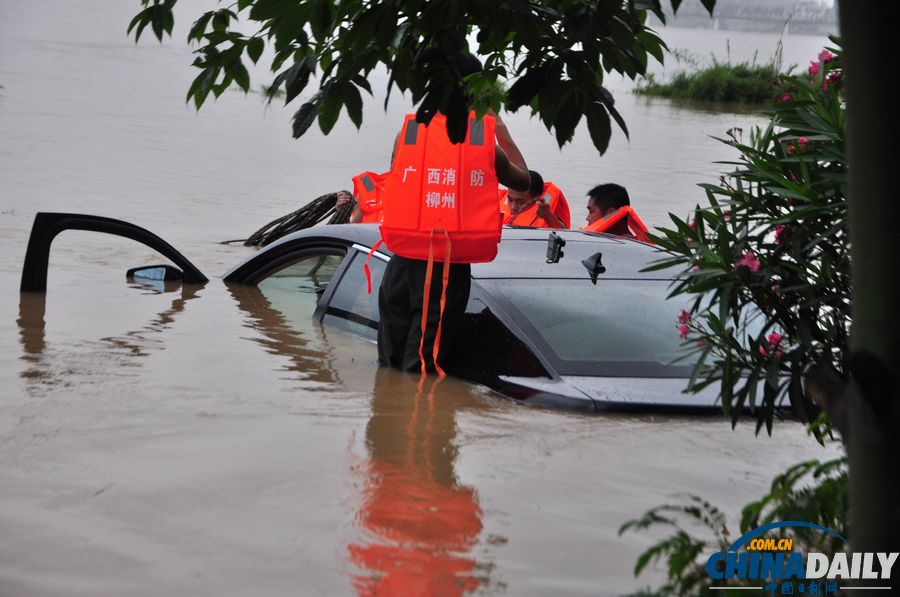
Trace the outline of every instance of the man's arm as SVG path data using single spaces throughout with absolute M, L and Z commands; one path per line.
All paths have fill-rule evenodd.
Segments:
M 349 223 L 362 223 L 362 212 L 359 200 L 356 200 L 353 210 L 349 219 Z
M 500 183 L 517 191 L 528 191 L 530 186 L 530 175 L 523 155 L 512 138 L 507 126 L 500 116 L 491 111 L 487 113 L 495 117 L 495 135 L 497 143 L 495 158 L 495 170 Z
M 496 124 L 495 127 L 495 134 L 497 142 L 507 156 L 510 162 L 527 172 L 528 168 L 523 155 L 512 138 L 508 128 L 499 115 L 495 115 Z
M 501 147 L 497 146 L 495 149 L 495 170 L 497 174 L 498 181 L 502 184 L 517 191 L 529 191 L 531 178 L 528 170 L 513 164 Z

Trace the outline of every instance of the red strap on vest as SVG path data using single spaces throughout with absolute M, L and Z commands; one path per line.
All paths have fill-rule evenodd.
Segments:
M 423 377 L 427 375 L 426 364 L 424 356 L 424 340 L 427 327 L 427 319 L 434 259 L 434 230 L 430 230 L 429 249 L 424 284 L 419 355 L 421 367 L 421 373 Z M 433 359 L 436 371 L 440 377 L 444 377 L 446 374 L 438 363 L 438 351 L 441 337 L 442 321 L 446 300 L 446 293 L 449 280 L 449 275 L 451 251 L 451 244 L 449 233 L 445 230 L 440 230 L 445 234 L 446 248 L 442 276 L 442 288 L 439 312 L 439 320 L 433 347 Z
M 371 295 L 372 293 L 372 288 L 371 273 L 369 265 L 369 262 L 374 252 L 383 244 L 383 240 L 379 240 L 370 250 L 367 256 L 366 260 L 364 264 L 364 270 L 366 278 L 367 284 L 367 293 Z
M 421 329 L 420 343 L 418 352 L 420 361 L 422 378 L 426 377 L 426 367 L 423 353 L 424 337 L 427 324 L 427 311 L 429 300 L 431 281 L 431 277 L 433 270 L 433 235 L 434 231 L 432 228 L 429 244 L 429 249 L 424 284 L 424 289 L 422 310 Z
M 441 336 L 443 314 L 445 309 L 447 288 L 449 281 L 449 276 L 451 261 L 451 242 L 448 231 L 444 231 L 446 242 L 446 247 L 442 277 L 442 291 L 440 301 L 439 319 L 433 348 L 433 352 L 436 370 L 441 378 L 446 375 L 439 365 L 437 359 Z

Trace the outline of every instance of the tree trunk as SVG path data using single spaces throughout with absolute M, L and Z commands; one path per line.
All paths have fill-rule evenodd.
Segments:
M 900 303 L 900 183 L 893 175 L 898 169 L 900 135 L 898 129 L 898 98 L 889 89 L 900 80 L 900 65 L 896 50 L 896 33 L 900 17 L 900 6 L 895 2 L 878 3 L 843 0 L 839 2 L 840 26 L 844 45 L 849 209 L 853 290 L 852 297 L 853 327 L 848 367 L 853 378 L 848 396 L 849 430 L 850 527 L 852 551 L 900 552 L 900 405 Z M 896 569 L 892 579 L 896 591 L 899 584 Z

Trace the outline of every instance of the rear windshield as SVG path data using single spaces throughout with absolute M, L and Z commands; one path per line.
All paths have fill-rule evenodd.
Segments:
M 561 374 L 580 375 L 679 377 L 689 375 L 693 363 L 691 359 L 675 361 L 690 351 L 679 337 L 678 316 L 687 303 L 677 299 L 666 300 L 670 282 L 663 280 L 628 280 L 600 279 L 595 286 L 588 280 L 558 279 L 528 280 L 508 279 L 504 280 L 479 280 L 510 314 Z

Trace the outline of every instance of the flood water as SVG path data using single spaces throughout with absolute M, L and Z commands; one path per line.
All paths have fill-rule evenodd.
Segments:
M 184 34 L 205 3 L 184 3 L 173 41 L 132 43 L 124 33 L 138 2 L 45 0 L 25 3 L 0 0 L 0 494 L 0 596 L 127 595 L 616 595 L 662 580 L 661 568 L 637 580 L 631 573 L 637 555 L 653 541 L 653 534 L 616 534 L 620 525 L 651 507 L 689 493 L 704 496 L 735 517 L 745 502 L 762 494 L 776 471 L 806 458 L 826 455 L 798 424 L 777 424 L 773 438 L 755 437 L 750 423 L 733 430 L 726 420 L 649 416 L 586 416 L 521 406 L 453 378 L 417 391 L 416 377 L 376 368 L 374 345 L 270 306 L 254 288 L 226 287 L 217 277 L 252 251 L 220 241 L 242 237 L 326 191 L 349 187 L 352 174 L 388 167 L 390 141 L 407 106 L 395 95 L 387 114 L 371 99 L 359 133 L 344 118 L 327 139 L 315 130 L 297 142 L 290 138 L 290 116 L 298 105 L 265 107 L 258 94 L 227 93 L 198 113 L 183 100 L 193 75 Z M 715 181 L 722 167 L 711 162 L 735 157 L 709 136 L 760 122 L 753 114 L 705 111 L 632 96 L 629 82 L 610 83 L 632 135 L 629 142 L 616 130 L 609 153 L 600 158 L 583 129 L 563 152 L 540 124 L 517 114 L 506 118 L 530 165 L 561 186 L 573 205 L 573 224 L 582 218 L 584 191 L 601 181 L 625 184 L 647 225 L 664 225 L 669 211 L 682 214 L 704 198 L 695 183 Z M 212 278 L 208 285 L 160 292 L 124 282 L 125 269 L 159 259 L 129 240 L 67 231 L 53 245 L 47 294 L 19 295 L 18 284 L 31 221 L 38 210 L 86 213 L 129 220 L 164 237 Z M 731 48 L 733 60 L 772 54 L 778 38 L 770 35 L 661 29 L 665 41 L 704 56 Z M 795 35 L 785 39 L 786 62 L 806 64 L 826 40 Z

